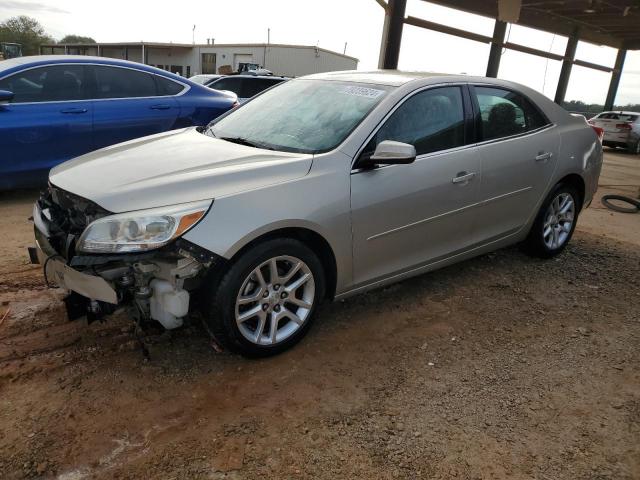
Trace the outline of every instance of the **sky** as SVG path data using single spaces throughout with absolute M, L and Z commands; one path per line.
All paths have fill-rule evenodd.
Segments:
M 206 38 L 214 38 L 216 43 L 240 43 L 267 42 L 267 29 L 271 30 L 271 42 L 314 45 L 340 52 L 346 47 L 346 53 L 359 59 L 358 69 L 377 69 L 384 12 L 375 0 L 185 0 L 181 3 L 143 0 L 111 0 L 104 2 L 81 0 L 30 1 L 14 0 L 0 0 L 0 22 L 12 16 L 27 15 L 36 18 L 54 38 L 59 39 L 67 34 L 89 36 L 100 42 L 129 42 L 146 41 L 191 43 L 195 24 L 195 43 L 206 43 Z M 485 75 L 490 46 L 405 24 L 399 63 L 399 69 Z M 562 63 L 506 49 L 502 55 L 499 77 L 525 84 L 553 98 Z M 419 0 L 408 0 L 407 14 L 489 36 L 493 30 L 493 20 L 438 6 Z M 604 104 L 611 74 L 574 65 L 566 99 Z M 513 25 L 508 30 L 508 41 L 560 54 L 564 54 L 567 38 Z M 616 104 L 640 103 L 640 51 L 628 53 Z M 614 49 L 580 42 L 577 53 L 578 59 L 613 67 L 616 54 Z

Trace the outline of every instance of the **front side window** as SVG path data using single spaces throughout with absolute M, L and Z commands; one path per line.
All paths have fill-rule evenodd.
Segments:
M 488 140 L 516 135 L 537 129 L 549 123 L 530 102 L 521 95 L 514 92 L 498 88 L 480 87 L 475 87 L 476 97 L 479 105 L 481 121 L 480 126 L 482 140 Z
M 318 153 L 330 150 L 338 146 L 383 98 L 392 87 L 345 82 L 318 80 L 305 80 L 301 79 L 286 82 L 276 88 L 267 91 L 211 125 L 206 134 L 219 138 L 235 139 L 235 141 L 275 150 L 306 153 Z
M 105 66 L 94 66 L 96 78 L 97 92 L 96 97 L 101 99 L 108 98 L 119 98 L 150 97 L 158 95 L 154 79 L 151 74 L 126 68 L 111 67 Z
M 7 90 L 14 93 L 13 103 L 50 102 L 77 100 L 85 99 L 85 84 L 84 67 L 80 65 L 56 65 L 29 69 L 0 80 L 0 90 Z
M 464 113 L 461 89 L 457 87 L 442 87 L 428 90 L 415 94 L 398 107 L 376 134 L 365 149 L 365 154 L 372 154 L 379 143 L 385 140 L 391 140 L 415 145 L 417 155 L 458 147 L 465 144 L 464 131 Z

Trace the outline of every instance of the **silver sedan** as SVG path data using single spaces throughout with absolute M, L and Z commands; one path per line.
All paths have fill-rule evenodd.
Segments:
M 69 290 L 70 315 L 102 316 L 126 304 L 140 324 L 156 320 L 167 328 L 178 328 L 186 315 L 200 307 L 210 332 L 231 349 L 253 357 L 274 354 L 294 345 L 308 331 L 319 303 L 325 298 L 341 299 L 519 242 L 532 254 L 546 258 L 559 254 L 571 239 L 580 211 L 591 203 L 602 164 L 601 139 L 582 117 L 575 117 L 530 88 L 495 79 L 395 72 L 337 72 L 299 78 L 267 91 L 215 121 L 207 129 L 186 128 L 132 141 L 87 154 L 52 170 L 49 189 L 34 207 L 37 249 L 31 252 L 44 267 L 47 279 Z

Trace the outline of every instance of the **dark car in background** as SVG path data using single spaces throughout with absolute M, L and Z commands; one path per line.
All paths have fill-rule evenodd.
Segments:
M 133 139 L 184 127 L 205 125 L 237 104 L 237 97 L 230 93 L 216 91 L 160 69 L 137 63 L 100 57 L 54 55 L 17 58 L 0 62 L 0 190 L 43 186 L 51 168 L 65 161 L 91 151 Z
M 286 77 L 267 75 L 256 75 L 248 74 L 246 75 L 235 75 L 225 76 L 211 81 L 205 84 L 209 88 L 217 90 L 229 91 L 236 94 L 240 103 L 244 102 L 252 97 L 273 86 L 289 79 Z

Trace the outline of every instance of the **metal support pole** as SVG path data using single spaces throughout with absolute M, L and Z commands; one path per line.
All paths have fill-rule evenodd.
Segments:
M 612 73 L 610 84 L 605 103 L 604 110 L 611 110 L 613 109 L 617 93 L 626 56 L 627 51 L 624 47 L 618 50 L 618 51 L 615 63 L 614 70 Z
M 579 31 L 576 29 L 568 39 L 563 62 L 559 78 L 554 100 L 558 105 L 562 106 L 564 102 L 573 64 L 579 39 Z
M 498 74 L 502 51 L 506 31 L 507 23 L 496 19 L 494 27 L 493 37 L 492 39 L 486 75 L 488 77 L 496 78 Z
M 389 0 L 385 16 L 385 21 L 383 29 L 380 55 L 379 62 L 379 67 L 383 69 L 397 69 L 399 57 L 407 0 Z

